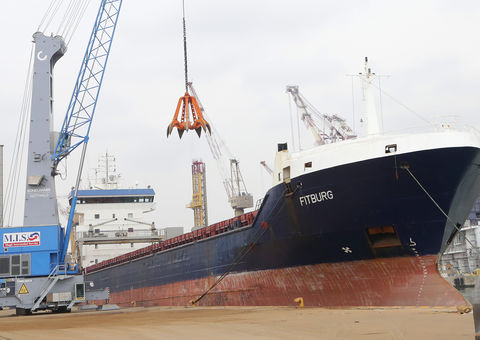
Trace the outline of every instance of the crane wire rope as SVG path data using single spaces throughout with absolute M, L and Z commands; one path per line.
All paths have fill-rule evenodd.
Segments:
M 83 18 L 86 11 L 88 7 L 91 2 L 91 0 L 84 1 L 83 8 L 81 8 L 79 16 L 74 26 L 71 34 L 67 41 L 67 47 L 76 32 L 76 31 L 80 23 L 82 18 Z
M 66 10 L 59 24 L 59 26 L 56 32 L 62 36 L 64 36 L 64 32 L 68 22 L 71 20 L 71 15 L 70 15 L 74 6 L 75 6 L 79 3 L 78 2 L 77 0 L 70 0 Z M 62 30 L 63 28 L 63 32 Z
M 413 174 L 410 170 L 408 166 L 400 166 L 400 168 L 406 170 L 409 174 L 411 176 L 421 189 L 433 203 L 445 217 L 447 221 L 451 223 L 456 231 L 463 235 L 465 240 L 477 254 L 480 254 L 480 252 L 477 247 L 473 245 L 471 241 L 463 234 L 459 232 L 462 230 L 457 225 L 445 212 L 430 194 L 420 182 Z
M 65 27 L 63 33 L 62 31 L 62 36 L 64 36 L 67 46 L 68 46 L 76 31 L 80 22 L 84 15 L 91 1 L 92 0 L 79 0 L 76 4 L 75 8 L 72 12 L 69 19 L 68 23 Z
M 183 31 L 184 51 L 184 61 L 185 81 L 185 85 L 186 93 L 188 93 L 188 71 L 187 46 L 186 29 L 185 10 L 185 2 L 186 1 L 182 0 L 183 16 Z
M 66 7 L 64 13 L 59 19 L 58 28 L 55 35 L 61 35 L 68 46 L 73 36 L 91 1 L 92 0 L 71 0 L 64 6 L 63 6 L 66 2 L 62 0 L 52 0 L 40 22 L 37 31 L 45 32 L 55 20 L 56 17 L 62 7 Z
M 57 0 L 52 0 L 45 13 L 43 17 L 40 22 L 39 27 L 38 25 L 37 31 L 42 31 L 41 28 L 45 21 L 49 16 L 54 4 Z
M 214 125 L 211 124 L 211 134 L 205 134 L 212 155 L 215 160 L 222 179 L 222 183 L 227 194 L 228 201 L 230 202 L 234 195 L 234 191 L 229 178 L 227 169 L 230 165 L 225 163 L 231 159 L 237 159 L 233 155 L 224 141 L 216 129 Z M 196 98 L 203 115 L 209 122 L 210 120 L 206 113 L 203 105 L 196 90 L 191 82 L 188 82 L 189 86 L 191 90 L 193 96 Z
M 61 6 L 62 2 L 60 1 L 62 0 L 58 1 L 50 16 L 50 17 L 46 23 L 45 28 L 44 27 L 43 31 L 46 31 L 48 27 L 49 27 L 56 15 L 58 11 Z
M 22 166 L 27 134 L 26 132 L 29 125 L 29 111 L 31 102 L 33 58 L 34 52 L 34 46 L 32 43 L 28 69 L 24 87 L 24 91 L 17 128 L 16 136 L 14 144 L 7 183 L 4 216 L 3 221 L 8 225 L 12 226 L 16 207 L 16 203 L 18 195 L 19 179 Z
M 3 212 L 3 220 L 8 226 L 13 224 L 16 211 L 18 193 L 20 186 L 20 175 L 22 171 L 23 162 L 27 140 L 27 132 L 29 125 L 29 117 L 31 106 L 32 81 L 34 45 L 32 44 L 28 69 L 25 83 L 24 90 L 14 145 L 5 193 L 5 208 Z M 58 33 L 63 30 L 62 34 L 65 34 L 69 43 L 73 35 L 91 0 L 71 0 L 68 5 L 58 27 Z M 51 24 L 62 5 L 62 0 L 52 0 L 43 16 L 37 29 L 39 31 L 45 31 Z M 65 173 L 67 171 L 65 163 Z

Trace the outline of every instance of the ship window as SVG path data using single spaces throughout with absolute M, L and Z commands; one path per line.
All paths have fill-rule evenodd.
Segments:
M 139 198 L 139 202 L 143 203 L 145 200 L 143 197 L 141 198 Z
M 132 244 L 131 242 L 131 248 L 135 247 L 134 246 L 133 242 Z
M 312 168 L 312 163 L 311 161 L 309 162 L 304 163 L 304 171 L 308 168 Z
M 282 174 L 278 173 L 278 181 L 281 181 L 281 175 Z
M 389 144 L 391 145 L 386 145 L 385 148 L 385 152 L 386 154 L 391 153 L 393 153 L 397 151 L 397 144 Z
M 151 196 L 147 197 L 129 196 L 121 197 L 123 196 L 120 196 L 116 197 L 91 197 L 83 198 L 76 203 L 83 204 L 93 204 L 116 203 L 134 203 L 139 202 L 139 198 L 144 200 L 142 201 L 145 202 L 153 202 L 155 197 Z M 70 205 L 71 203 L 71 198 L 69 201 Z
M 100 215 L 99 214 L 95 214 L 94 217 L 95 219 L 99 219 L 100 217 Z
M 113 218 L 115 218 L 115 214 L 113 212 L 112 217 Z

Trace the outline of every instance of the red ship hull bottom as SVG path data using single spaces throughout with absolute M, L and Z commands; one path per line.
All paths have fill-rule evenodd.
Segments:
M 441 277 L 436 268 L 437 256 L 425 256 L 392 258 L 334 263 L 328 263 L 277 269 L 238 273 L 233 273 L 225 277 L 213 290 L 196 304 L 204 306 L 259 306 L 263 305 L 292 306 L 298 304 L 293 300 L 302 296 L 305 306 L 343 307 L 354 306 L 455 306 L 469 304 L 457 290 Z M 123 306 L 188 305 L 206 291 L 218 277 L 209 277 L 157 286 L 134 288 L 120 292 L 111 291 L 110 302 Z

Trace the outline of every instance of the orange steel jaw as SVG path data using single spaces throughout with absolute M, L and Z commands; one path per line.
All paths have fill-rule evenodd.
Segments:
M 206 132 L 208 131 L 211 135 L 211 129 L 209 124 L 204 118 L 200 108 L 195 97 L 192 96 L 191 97 L 187 91 L 184 96 L 179 99 L 175 113 L 172 121 L 167 128 L 167 137 L 170 135 L 175 127 L 177 128 L 180 139 L 186 130 L 195 130 L 200 138 L 202 129 Z M 181 118 L 182 119 L 178 120 L 178 116 L 180 112 L 180 108 L 182 108 L 182 113 Z

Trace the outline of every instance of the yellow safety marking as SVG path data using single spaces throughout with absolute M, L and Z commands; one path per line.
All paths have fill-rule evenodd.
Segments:
M 27 289 L 25 283 L 23 283 L 18 293 L 19 294 L 29 294 L 28 290 Z

